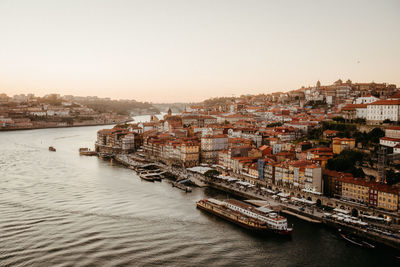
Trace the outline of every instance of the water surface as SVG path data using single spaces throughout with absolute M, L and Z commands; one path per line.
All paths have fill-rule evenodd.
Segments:
M 359 248 L 345 242 L 334 232 L 323 226 L 310 224 L 289 216 L 289 222 L 295 224 L 295 232 L 291 241 L 273 237 L 259 237 L 233 225 L 195 209 L 195 202 L 202 197 L 225 197 L 223 193 L 208 189 L 195 188 L 189 195 L 173 187 L 166 180 L 161 183 L 150 183 L 143 181 L 131 170 L 94 157 L 79 156 L 78 147 L 93 147 L 97 130 L 105 126 L 0 132 L 0 266 L 155 266 L 159 265 L 180 266 L 376 266 L 394 266 L 399 263 L 392 252 L 384 249 L 370 250 Z M 48 146 L 54 146 L 58 152 L 48 152 Z

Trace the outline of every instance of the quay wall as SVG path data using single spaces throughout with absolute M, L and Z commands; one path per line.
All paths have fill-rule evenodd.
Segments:
M 298 218 L 314 223 L 318 223 L 321 222 L 331 227 L 349 230 L 353 233 L 364 238 L 396 249 L 400 249 L 400 240 L 393 237 L 371 232 L 364 229 L 347 224 L 341 223 L 343 222 L 329 220 L 313 214 L 292 208 L 284 203 L 280 203 L 280 209 L 289 211 L 293 217 L 299 214 Z M 210 187 L 245 199 L 268 200 L 268 197 L 258 195 L 248 189 L 244 190 L 239 188 L 234 188 L 222 185 L 211 180 L 201 175 L 196 175 L 195 180 L 196 179 Z M 320 196 L 305 192 L 298 192 L 286 189 L 283 191 L 289 193 L 293 196 L 297 196 L 297 192 L 302 198 L 309 198 L 315 201 L 319 199 L 322 205 L 327 205 L 332 206 L 332 203 L 327 203 L 332 201 L 337 205 L 333 206 L 342 208 L 345 207 L 349 209 L 354 207 L 355 203 L 347 203 L 343 201 Z M 129 167 L 133 166 L 132 164 L 115 155 L 114 159 L 125 166 Z M 174 169 L 177 173 L 183 177 L 187 175 L 186 171 Z M 170 166 L 165 166 L 158 164 L 160 168 L 169 171 Z M 355 206 L 360 210 L 366 210 L 371 211 L 366 207 L 361 207 Z M 273 190 L 281 190 L 283 189 L 275 186 L 270 188 Z M 188 178 L 190 178 L 194 176 L 192 173 Z
M 351 225 L 336 221 L 329 220 L 327 219 L 323 219 L 323 222 L 330 227 L 335 228 L 339 228 L 351 233 L 355 235 L 371 241 L 374 242 L 378 243 L 400 250 L 400 240 L 393 237 L 388 236 L 384 236 L 380 234 L 365 230 L 366 229 L 360 229 Z

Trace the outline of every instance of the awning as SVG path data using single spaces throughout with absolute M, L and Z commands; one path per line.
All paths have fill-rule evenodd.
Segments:
M 263 206 L 261 207 L 255 208 L 258 210 L 264 213 L 270 213 L 274 211 L 264 206 Z
M 194 166 L 196 167 L 188 168 L 186 169 L 189 171 L 190 171 L 198 173 L 203 174 L 209 170 L 211 170 L 213 169 L 209 167 L 199 166 Z
M 322 195 L 322 193 L 315 191 L 307 189 L 302 189 L 302 191 L 309 193 L 315 194 L 318 195 Z
M 282 193 L 284 192 L 278 194 L 279 197 L 287 198 L 291 195 L 288 193 Z
M 311 201 L 306 199 L 293 197 L 291 199 L 295 201 L 301 202 L 307 204 L 309 204 L 312 205 L 317 203 L 315 201 Z
M 351 213 L 349 212 L 351 211 L 341 209 L 339 208 L 335 208 L 333 211 L 340 213 L 347 214 Z
M 242 185 L 247 187 L 251 187 L 255 186 L 251 184 L 251 183 L 239 181 L 238 183 L 237 181 L 237 184 Z

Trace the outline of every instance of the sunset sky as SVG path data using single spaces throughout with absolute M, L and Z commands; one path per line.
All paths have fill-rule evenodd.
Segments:
M 200 101 L 210 97 L 285 91 L 315 84 L 318 79 L 323 84 L 330 84 L 339 78 L 356 82 L 385 82 L 400 85 L 400 1 L 254 1 L 184 0 L 144 1 L 58 0 L 36 1 L 0 0 L 0 91 L 12 95 L 22 93 L 34 93 L 38 95 L 53 93 L 132 99 L 155 102 L 177 102 Z

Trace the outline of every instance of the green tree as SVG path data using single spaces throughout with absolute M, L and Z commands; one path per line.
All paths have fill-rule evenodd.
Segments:
M 352 173 L 354 177 L 358 177 L 363 178 L 365 177 L 365 174 L 361 168 L 354 167 L 359 163 L 361 162 L 366 158 L 366 154 L 363 153 L 358 151 L 348 150 L 343 150 L 340 155 L 338 155 L 332 159 L 329 159 L 327 163 L 327 168 L 331 170 L 336 170 L 336 171 Z
M 359 124 L 365 125 L 366 123 L 366 119 L 362 118 L 357 118 L 353 120 L 354 123 Z
M 396 184 L 400 182 L 400 174 L 399 172 L 395 172 L 391 169 L 386 172 L 386 181 L 388 185 L 392 185 Z
M 379 143 L 379 140 L 380 138 L 385 136 L 385 132 L 380 128 L 378 127 L 376 128 L 375 128 L 367 134 L 367 138 L 373 143 Z
M 273 122 L 275 123 L 271 123 L 266 126 L 267 127 L 278 127 L 283 125 L 283 123 L 281 122 Z
M 345 122 L 345 119 L 344 118 L 340 116 L 335 116 L 337 117 L 333 117 L 332 120 L 338 122 Z

